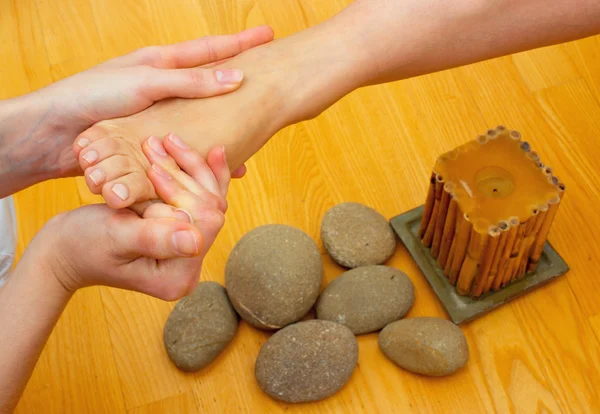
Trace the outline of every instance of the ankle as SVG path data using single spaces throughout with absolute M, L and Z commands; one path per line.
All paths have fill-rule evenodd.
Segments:
M 256 53 L 260 60 L 259 66 L 264 73 L 259 75 L 253 71 L 248 75 L 260 77 L 262 83 L 271 87 L 279 114 L 278 129 L 299 122 L 314 118 L 347 94 L 362 85 L 365 81 L 364 65 L 365 59 L 353 45 L 353 40 L 347 37 L 331 34 L 341 29 L 331 24 L 325 24 L 308 29 L 291 36 L 257 48 Z

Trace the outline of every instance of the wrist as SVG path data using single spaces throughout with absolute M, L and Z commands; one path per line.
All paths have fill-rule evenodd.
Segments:
M 66 226 L 64 219 L 68 213 L 62 213 L 51 218 L 29 244 L 18 264 L 27 267 L 29 274 L 39 275 L 43 280 L 40 282 L 48 286 L 48 288 L 57 298 L 70 298 L 75 291 L 82 287 L 79 282 L 78 272 L 66 255 L 73 251 L 73 246 L 65 245 L 62 240 L 72 237 L 63 233 Z
M 71 146 L 60 145 L 68 134 L 66 129 L 69 123 L 62 120 L 62 116 L 53 102 L 46 88 L 33 93 L 0 102 L 0 177 L 4 183 L 0 196 L 10 194 L 45 180 L 71 175 L 77 165 L 71 150 Z

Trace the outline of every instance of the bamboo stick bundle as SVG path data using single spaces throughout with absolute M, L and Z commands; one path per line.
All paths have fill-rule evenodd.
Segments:
M 489 233 L 481 233 L 472 227 L 466 255 L 459 274 L 456 287 L 458 293 L 462 295 L 467 295 L 471 291 L 471 287 L 480 268 L 482 257 L 487 247 L 489 239 Z
M 540 212 L 535 218 L 534 224 L 531 228 L 527 233 L 524 243 L 524 253 L 521 258 L 520 262 L 518 266 L 517 275 L 517 279 L 521 279 L 528 273 L 527 266 L 529 262 L 530 258 L 530 254 L 532 250 L 532 247 L 544 221 L 545 221 L 549 209 L 549 205 L 544 205 L 540 207 Z
M 430 219 L 432 214 L 435 197 L 435 190 L 436 176 L 434 172 L 430 179 L 430 183 L 426 200 L 425 204 L 422 218 L 419 230 L 419 236 L 422 240 L 428 225 Z
M 527 270 L 529 272 L 533 272 L 537 267 L 545 243 L 558 208 L 560 204 L 561 198 L 552 200 L 549 207 L 532 246 L 528 261 Z
M 444 188 L 443 179 L 441 176 L 437 175 L 436 177 L 435 190 L 435 196 L 433 210 L 424 235 L 422 240 L 423 244 L 427 247 L 431 247 L 433 240 L 437 219 L 438 213 L 441 207 L 442 200 L 443 186 Z
M 468 216 L 458 214 L 460 223 L 457 227 L 459 229 L 456 233 L 456 245 L 454 255 L 448 276 L 451 284 L 455 285 L 464 261 L 471 233 L 472 225 L 468 219 Z
M 518 228 L 516 237 L 515 242 L 512 249 L 509 260 L 506 266 L 506 272 L 504 275 L 502 286 L 506 286 L 510 282 L 511 282 L 516 274 L 516 266 L 518 262 L 519 255 L 521 248 L 523 242 L 525 229 L 526 229 L 529 221 L 525 221 L 520 223 Z
M 442 235 L 445 227 L 445 223 L 449 212 L 449 208 L 451 197 L 449 185 L 451 183 L 447 183 L 443 189 L 442 197 L 438 214 L 436 221 L 435 231 L 431 248 L 431 253 L 434 258 L 438 257 L 441 245 L 442 239 Z
M 455 235 L 452 241 L 448 256 L 444 267 L 444 275 L 449 278 L 451 268 L 453 260 L 455 253 L 457 243 L 456 242 L 457 237 L 455 231 Z
M 520 272 L 522 262 L 524 261 L 527 262 L 529 253 L 534 240 L 535 240 L 535 234 L 532 233 L 538 220 L 539 210 L 535 208 L 531 217 L 527 221 L 527 223 L 523 232 L 523 237 L 520 244 L 518 256 L 514 262 L 512 271 L 511 280 L 517 280 L 521 279 L 524 275 L 526 271 Z
M 438 257 L 438 262 L 441 268 L 445 268 L 446 263 L 448 258 L 454 237 L 456 225 L 456 216 L 458 208 L 456 200 L 452 197 L 449 205 L 448 212 L 444 226 L 439 254 Z
M 488 281 L 488 277 L 491 269 L 493 259 L 497 252 L 501 234 L 502 232 L 499 227 L 491 227 L 488 233 L 489 240 L 481 259 L 480 270 L 477 274 L 471 290 L 471 297 L 479 297 L 482 293 Z
M 499 226 L 501 233 L 496 250 L 492 259 L 488 276 L 483 289 L 482 294 L 486 294 L 491 289 L 495 279 L 498 272 L 498 266 L 506 245 L 510 231 L 510 224 L 506 221 L 502 221 Z
M 499 251 L 494 263 L 492 265 L 491 273 L 494 273 L 494 279 L 492 283 L 492 287 L 494 291 L 498 290 L 500 288 L 506 269 L 506 265 L 508 261 L 517 236 L 519 221 L 517 217 L 511 217 L 508 222 L 510 227 L 505 232 L 503 236 L 505 236 L 504 246 L 501 252 Z

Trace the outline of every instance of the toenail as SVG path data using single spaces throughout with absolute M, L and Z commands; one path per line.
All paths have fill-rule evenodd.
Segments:
M 197 244 L 196 237 L 193 231 L 187 230 L 175 232 L 172 236 L 172 244 L 175 250 L 180 254 L 186 256 L 190 256 L 197 255 L 199 251 Z
M 170 179 L 169 180 L 172 178 L 163 168 L 156 164 L 154 164 L 153 163 L 152 168 L 157 174 L 166 179 Z
M 94 150 L 92 150 L 85 153 L 82 158 L 88 163 L 91 164 L 97 160 L 98 158 L 98 153 Z
M 157 153 L 162 156 L 166 156 L 167 154 L 162 144 L 156 137 L 152 136 L 150 136 L 148 141 L 149 145 L 153 151 Z
M 174 215 L 178 220 L 190 223 L 194 223 L 194 221 L 190 213 L 183 209 L 174 209 L 173 213 Z
M 87 147 L 90 143 L 90 141 L 86 138 L 80 138 L 82 139 L 78 140 L 78 145 L 82 148 L 83 148 Z
M 181 149 L 187 150 L 189 147 L 186 143 L 177 136 L 171 133 L 169 136 L 170 141 L 176 146 Z
M 101 169 L 97 169 L 95 170 L 89 174 L 89 178 L 93 181 L 95 185 L 98 185 L 104 181 L 106 177 L 104 173 Z
M 112 187 L 111 191 L 117 195 L 118 197 L 124 201 L 128 198 L 128 190 L 126 186 L 122 184 L 118 183 Z

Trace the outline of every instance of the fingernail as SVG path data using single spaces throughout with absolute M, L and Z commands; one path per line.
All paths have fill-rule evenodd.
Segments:
M 187 230 L 175 232 L 172 236 L 172 243 L 175 250 L 180 254 L 184 256 L 193 256 L 198 254 L 198 248 L 195 234 L 191 231 Z
M 111 191 L 117 195 L 118 197 L 124 201 L 128 198 L 128 190 L 126 186 L 122 184 L 118 183 L 112 187 Z
M 80 138 L 82 139 L 78 140 L 78 147 L 79 145 L 82 149 L 83 148 L 87 147 L 90 143 L 90 141 L 86 138 Z
M 156 137 L 152 136 L 150 136 L 148 141 L 149 145 L 153 151 L 157 153 L 162 156 L 166 156 L 167 154 L 162 144 Z
M 183 209 L 174 209 L 173 213 L 175 217 L 179 220 L 184 222 L 193 223 L 194 221 L 190 213 Z
M 225 69 L 223 70 L 219 70 L 215 71 L 215 75 L 219 83 L 226 85 L 234 85 L 238 84 L 242 81 L 243 77 L 243 73 L 241 70 L 233 69 Z
M 90 173 L 88 177 L 93 181 L 95 185 L 97 185 L 104 181 L 106 177 L 104 173 L 101 169 L 97 169 Z
M 189 146 L 182 140 L 177 136 L 171 133 L 172 134 L 169 134 L 170 141 L 176 146 L 181 149 L 188 150 L 189 148 Z
M 90 150 L 92 151 L 89 151 L 81 157 L 88 163 L 91 164 L 97 160 L 98 158 L 98 153 L 94 150 Z
M 221 154 L 222 160 L 225 164 L 227 163 L 225 150 L 225 146 L 221 146 L 221 150 L 222 152 Z
M 153 170 L 159 175 L 164 178 L 169 180 L 172 178 L 163 168 L 156 164 L 153 164 L 152 167 Z

